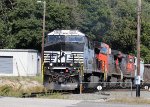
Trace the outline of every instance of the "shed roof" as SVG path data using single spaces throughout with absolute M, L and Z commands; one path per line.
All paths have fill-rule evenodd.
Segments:
M 63 35 L 67 36 L 70 35 L 68 36 L 74 35 L 78 36 L 76 35 L 84 36 L 86 35 L 78 30 L 55 30 L 47 34 L 50 35 Z
M 144 66 L 146 66 L 150 67 L 150 64 L 144 64 Z
M 37 50 L 31 49 L 0 49 L 0 52 L 39 52 Z

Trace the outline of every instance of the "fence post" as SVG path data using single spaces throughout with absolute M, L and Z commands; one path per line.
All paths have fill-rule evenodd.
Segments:
M 131 98 L 132 96 L 132 81 L 131 83 Z

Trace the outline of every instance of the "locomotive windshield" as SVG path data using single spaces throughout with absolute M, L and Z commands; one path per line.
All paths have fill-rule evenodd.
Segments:
M 83 36 L 77 36 L 79 35 L 75 36 L 77 35 L 71 36 L 73 35 L 68 36 L 60 35 L 49 35 L 48 37 L 48 41 L 46 42 L 50 43 L 63 42 L 76 42 L 83 43 L 84 41 Z
M 67 42 L 69 43 L 65 42 L 67 43 L 60 43 L 52 45 L 50 45 L 48 50 L 53 51 L 61 51 L 59 50 L 66 51 L 73 51 L 82 52 L 84 48 L 84 44 L 82 43 L 71 43 Z
M 60 42 L 64 42 L 65 40 L 65 36 L 59 35 L 49 35 L 47 39 L 47 43 L 53 43 Z
M 84 49 L 84 38 L 83 36 L 73 35 L 68 36 L 60 35 L 49 35 L 47 39 L 47 43 L 45 43 L 49 46 L 45 47 L 46 50 L 55 51 L 61 51 L 59 50 L 66 51 L 75 51 L 82 52 Z
M 106 47 L 102 47 L 100 50 L 100 53 L 105 54 L 109 53 L 108 52 L 108 49 Z

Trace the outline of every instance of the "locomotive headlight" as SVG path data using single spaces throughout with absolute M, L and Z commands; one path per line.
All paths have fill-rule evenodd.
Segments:
M 73 66 L 72 62 L 70 65 L 71 66 Z
M 51 66 L 53 66 L 53 63 L 48 64 Z

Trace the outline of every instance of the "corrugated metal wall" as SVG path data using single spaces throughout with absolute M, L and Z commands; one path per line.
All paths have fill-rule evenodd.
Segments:
M 145 68 L 143 76 L 145 84 L 146 83 L 150 83 L 150 64 L 145 64 Z
M 38 59 L 37 55 L 38 51 L 37 50 L 27 49 L 0 49 L 0 76 L 37 76 L 35 75 L 39 72 L 37 72 L 38 62 L 37 63 Z
M 0 56 L 0 73 L 5 74 L 13 74 L 13 56 Z

